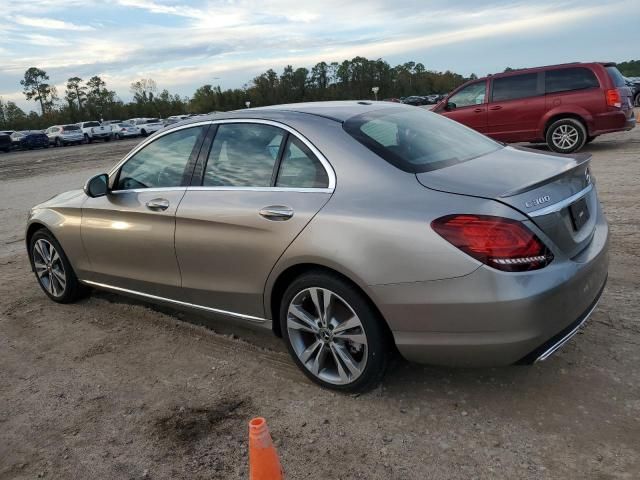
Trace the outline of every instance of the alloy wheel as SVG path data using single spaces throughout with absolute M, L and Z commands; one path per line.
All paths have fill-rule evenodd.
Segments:
M 560 149 L 565 150 L 571 149 L 576 146 L 579 141 L 579 133 L 576 127 L 572 125 L 568 124 L 564 124 L 559 126 L 553 131 L 552 136 L 552 140 L 555 146 Z
M 64 294 L 67 283 L 67 277 L 62 259 L 52 243 L 42 238 L 37 240 L 34 244 L 32 255 L 34 267 L 39 281 L 45 290 L 51 295 L 55 297 L 60 297 Z
M 300 291 L 291 301 L 288 308 L 286 322 L 290 342 L 300 362 L 316 377 L 328 383 L 336 385 L 344 385 L 352 383 L 361 376 L 366 366 L 368 351 L 367 337 L 361 321 L 351 306 L 342 298 L 328 289 L 313 287 Z

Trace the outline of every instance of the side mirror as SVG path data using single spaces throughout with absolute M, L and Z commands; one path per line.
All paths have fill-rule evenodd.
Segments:
M 455 103 L 451 102 L 447 102 L 445 108 L 445 110 L 450 111 L 450 110 L 454 110 L 458 107 L 457 106 Z
M 85 184 L 84 189 L 85 194 L 92 198 L 104 196 L 109 193 L 108 181 L 109 183 L 109 178 L 107 174 L 100 174 L 90 178 Z

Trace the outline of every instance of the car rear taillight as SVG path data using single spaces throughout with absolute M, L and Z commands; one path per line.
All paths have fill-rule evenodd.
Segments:
M 622 104 L 621 97 L 620 93 L 618 89 L 608 89 L 610 90 L 606 90 L 606 97 L 607 105 L 612 107 L 621 108 Z
M 540 269 L 549 264 L 553 259 L 553 255 L 545 245 L 521 222 L 501 217 L 478 215 L 460 215 L 442 216 L 431 223 L 432 228 L 447 241 L 474 258 L 489 266 L 502 271 L 517 272 Z

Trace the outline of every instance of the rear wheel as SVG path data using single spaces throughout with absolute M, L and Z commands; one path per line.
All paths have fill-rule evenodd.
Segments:
M 142 129 L 141 131 L 141 135 L 145 137 L 148 135 L 145 129 Z
M 587 134 L 586 129 L 580 121 L 573 118 L 564 118 L 554 121 L 548 128 L 546 134 L 546 142 L 549 148 L 554 151 L 560 153 L 571 153 L 580 149 L 585 143 L 587 139 Z
M 120 140 L 121 139 L 120 134 L 116 133 L 115 135 L 115 139 L 118 140 Z
M 58 303 L 69 303 L 75 301 L 86 293 L 87 289 L 80 284 L 61 246 L 49 231 L 45 229 L 40 229 L 31 237 L 29 244 L 29 255 L 32 267 L 41 288 L 49 298 Z
M 56 137 L 54 143 L 55 147 L 60 147 L 61 145 L 61 141 L 59 137 Z
M 639 107 L 640 107 L 640 93 L 639 93 L 635 95 L 634 102 L 634 106 Z
M 291 356 L 300 369 L 313 381 L 327 388 L 349 392 L 366 391 L 376 386 L 382 379 L 391 353 L 389 338 L 379 315 L 360 291 L 340 277 L 322 272 L 310 272 L 299 277 L 288 287 L 283 297 L 280 310 L 281 330 Z

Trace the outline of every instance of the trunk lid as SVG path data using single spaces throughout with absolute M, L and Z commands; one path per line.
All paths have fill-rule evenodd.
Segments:
M 416 174 L 418 181 L 427 188 L 457 194 L 492 199 L 508 205 L 528 216 L 562 252 L 572 258 L 588 245 L 594 231 L 598 206 L 596 193 L 591 182 L 589 167 L 591 154 L 559 155 L 521 147 L 506 147 L 497 151 L 469 161 L 437 170 Z

